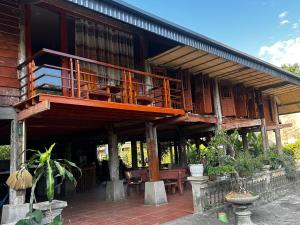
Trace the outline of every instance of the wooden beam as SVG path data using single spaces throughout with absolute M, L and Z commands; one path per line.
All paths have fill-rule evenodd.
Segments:
M 148 157 L 149 163 L 148 161 L 149 167 L 149 180 L 152 181 L 159 181 L 160 179 L 159 168 L 158 153 L 157 136 L 156 127 L 153 126 L 153 123 L 149 122 L 147 122 L 145 123 L 146 131 L 146 139 L 147 145 Z
M 260 126 L 261 124 L 261 120 L 259 119 L 253 119 L 251 120 L 235 120 L 227 121 L 227 123 L 223 123 L 222 126 L 223 129 L 229 130 L 243 128 L 247 127 L 251 127 Z
M 213 96 L 214 104 L 214 108 L 215 114 L 217 118 L 217 128 L 220 129 L 222 128 L 222 112 L 220 99 L 219 88 L 219 82 L 217 78 L 215 78 L 214 81 Z
M 257 105 L 258 107 L 259 115 L 261 122 L 261 129 L 262 139 L 263 151 L 266 152 L 269 148 L 268 141 L 268 137 L 266 125 L 266 121 L 264 113 L 264 107 L 263 103 L 262 94 L 260 91 L 257 91 L 256 94 Z
M 114 131 L 112 126 L 108 128 L 108 144 L 109 162 L 109 167 L 110 177 L 111 181 L 114 181 L 119 180 L 119 167 L 118 148 L 118 144 L 117 135 Z
M 275 122 L 276 125 L 278 126 L 279 124 L 278 105 L 277 107 L 276 97 L 272 97 L 271 100 L 271 107 L 272 117 Z M 274 130 L 276 143 L 276 147 L 279 154 L 281 154 L 283 153 L 282 148 L 282 144 L 280 130 L 277 126 L 276 130 L 275 128 Z M 268 131 L 268 126 L 267 129 Z
M 43 94 L 39 96 L 40 101 L 48 100 L 51 103 L 65 104 L 78 106 L 97 107 L 99 108 L 114 109 L 130 111 L 144 112 L 155 113 L 163 115 L 183 115 L 185 114 L 184 110 L 178 109 L 167 108 L 157 107 L 152 107 L 140 105 L 129 104 L 121 103 L 109 102 L 101 101 L 86 99 L 80 99 L 63 96 L 47 95 Z
M 46 100 L 41 102 L 33 106 L 31 106 L 27 109 L 23 110 L 22 111 L 18 113 L 17 118 L 18 122 L 19 121 L 29 118 L 38 114 L 45 111 L 50 110 L 50 102 Z
M 278 129 L 282 129 L 291 127 L 294 125 L 292 123 L 288 123 L 286 124 L 276 124 L 278 125 L 274 124 L 275 125 L 270 125 L 266 127 L 267 131 Z
M 281 82 L 279 82 L 274 84 L 266 85 L 259 88 L 259 90 L 264 91 L 266 90 L 280 87 L 290 84 L 289 82 L 285 81 Z
M 137 155 L 138 157 L 137 152 L 137 144 L 136 140 L 132 140 L 131 143 L 131 148 L 132 164 L 132 168 L 134 169 L 138 169 L 138 162 Z

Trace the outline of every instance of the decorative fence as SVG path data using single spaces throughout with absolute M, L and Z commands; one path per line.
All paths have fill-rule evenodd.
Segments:
M 243 180 L 243 184 L 246 189 L 247 190 L 260 195 L 259 200 L 254 205 L 260 205 L 272 201 L 285 195 L 289 191 L 294 189 L 300 181 L 300 172 L 298 172 L 294 178 L 288 178 L 285 173 L 284 169 L 278 169 L 278 170 L 262 172 L 257 174 L 253 177 L 245 180 Z M 212 182 L 210 181 L 204 184 L 192 187 L 200 188 L 199 196 L 196 199 L 194 195 L 194 213 L 203 213 L 204 211 L 216 209 L 226 206 L 225 195 L 231 191 L 236 190 L 237 184 L 231 180 L 225 180 L 223 181 L 218 181 Z M 197 191 L 198 190 L 193 190 L 193 196 Z

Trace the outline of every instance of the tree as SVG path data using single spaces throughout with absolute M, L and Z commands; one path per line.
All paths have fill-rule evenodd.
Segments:
M 300 65 L 299 63 L 296 63 L 292 64 L 284 64 L 281 66 L 282 68 L 283 69 L 293 73 L 298 76 L 300 76 Z

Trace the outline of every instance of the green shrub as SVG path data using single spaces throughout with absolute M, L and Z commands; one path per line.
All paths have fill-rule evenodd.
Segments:
M 247 151 L 244 152 L 240 152 L 237 157 L 234 164 L 234 167 L 238 174 L 242 177 L 247 177 L 251 176 L 256 172 L 260 171 L 262 169 L 263 165 L 260 159 L 254 157 Z
M 1 146 L 0 147 L 0 160 L 9 160 L 10 158 L 10 146 L 8 145 L 3 145 Z
M 300 159 L 300 140 L 298 141 L 297 141 L 294 143 L 285 145 L 283 148 L 284 152 L 288 154 L 292 155 L 296 158 L 294 159 Z

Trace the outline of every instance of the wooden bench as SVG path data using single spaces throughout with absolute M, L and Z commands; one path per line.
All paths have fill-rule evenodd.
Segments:
M 186 177 L 186 170 L 181 168 L 179 169 L 161 170 L 160 173 L 160 179 L 164 181 L 166 187 L 171 187 L 173 194 L 174 192 L 174 188 L 176 191 L 176 186 L 178 189 L 180 194 L 182 195 L 184 190 L 184 184 Z

